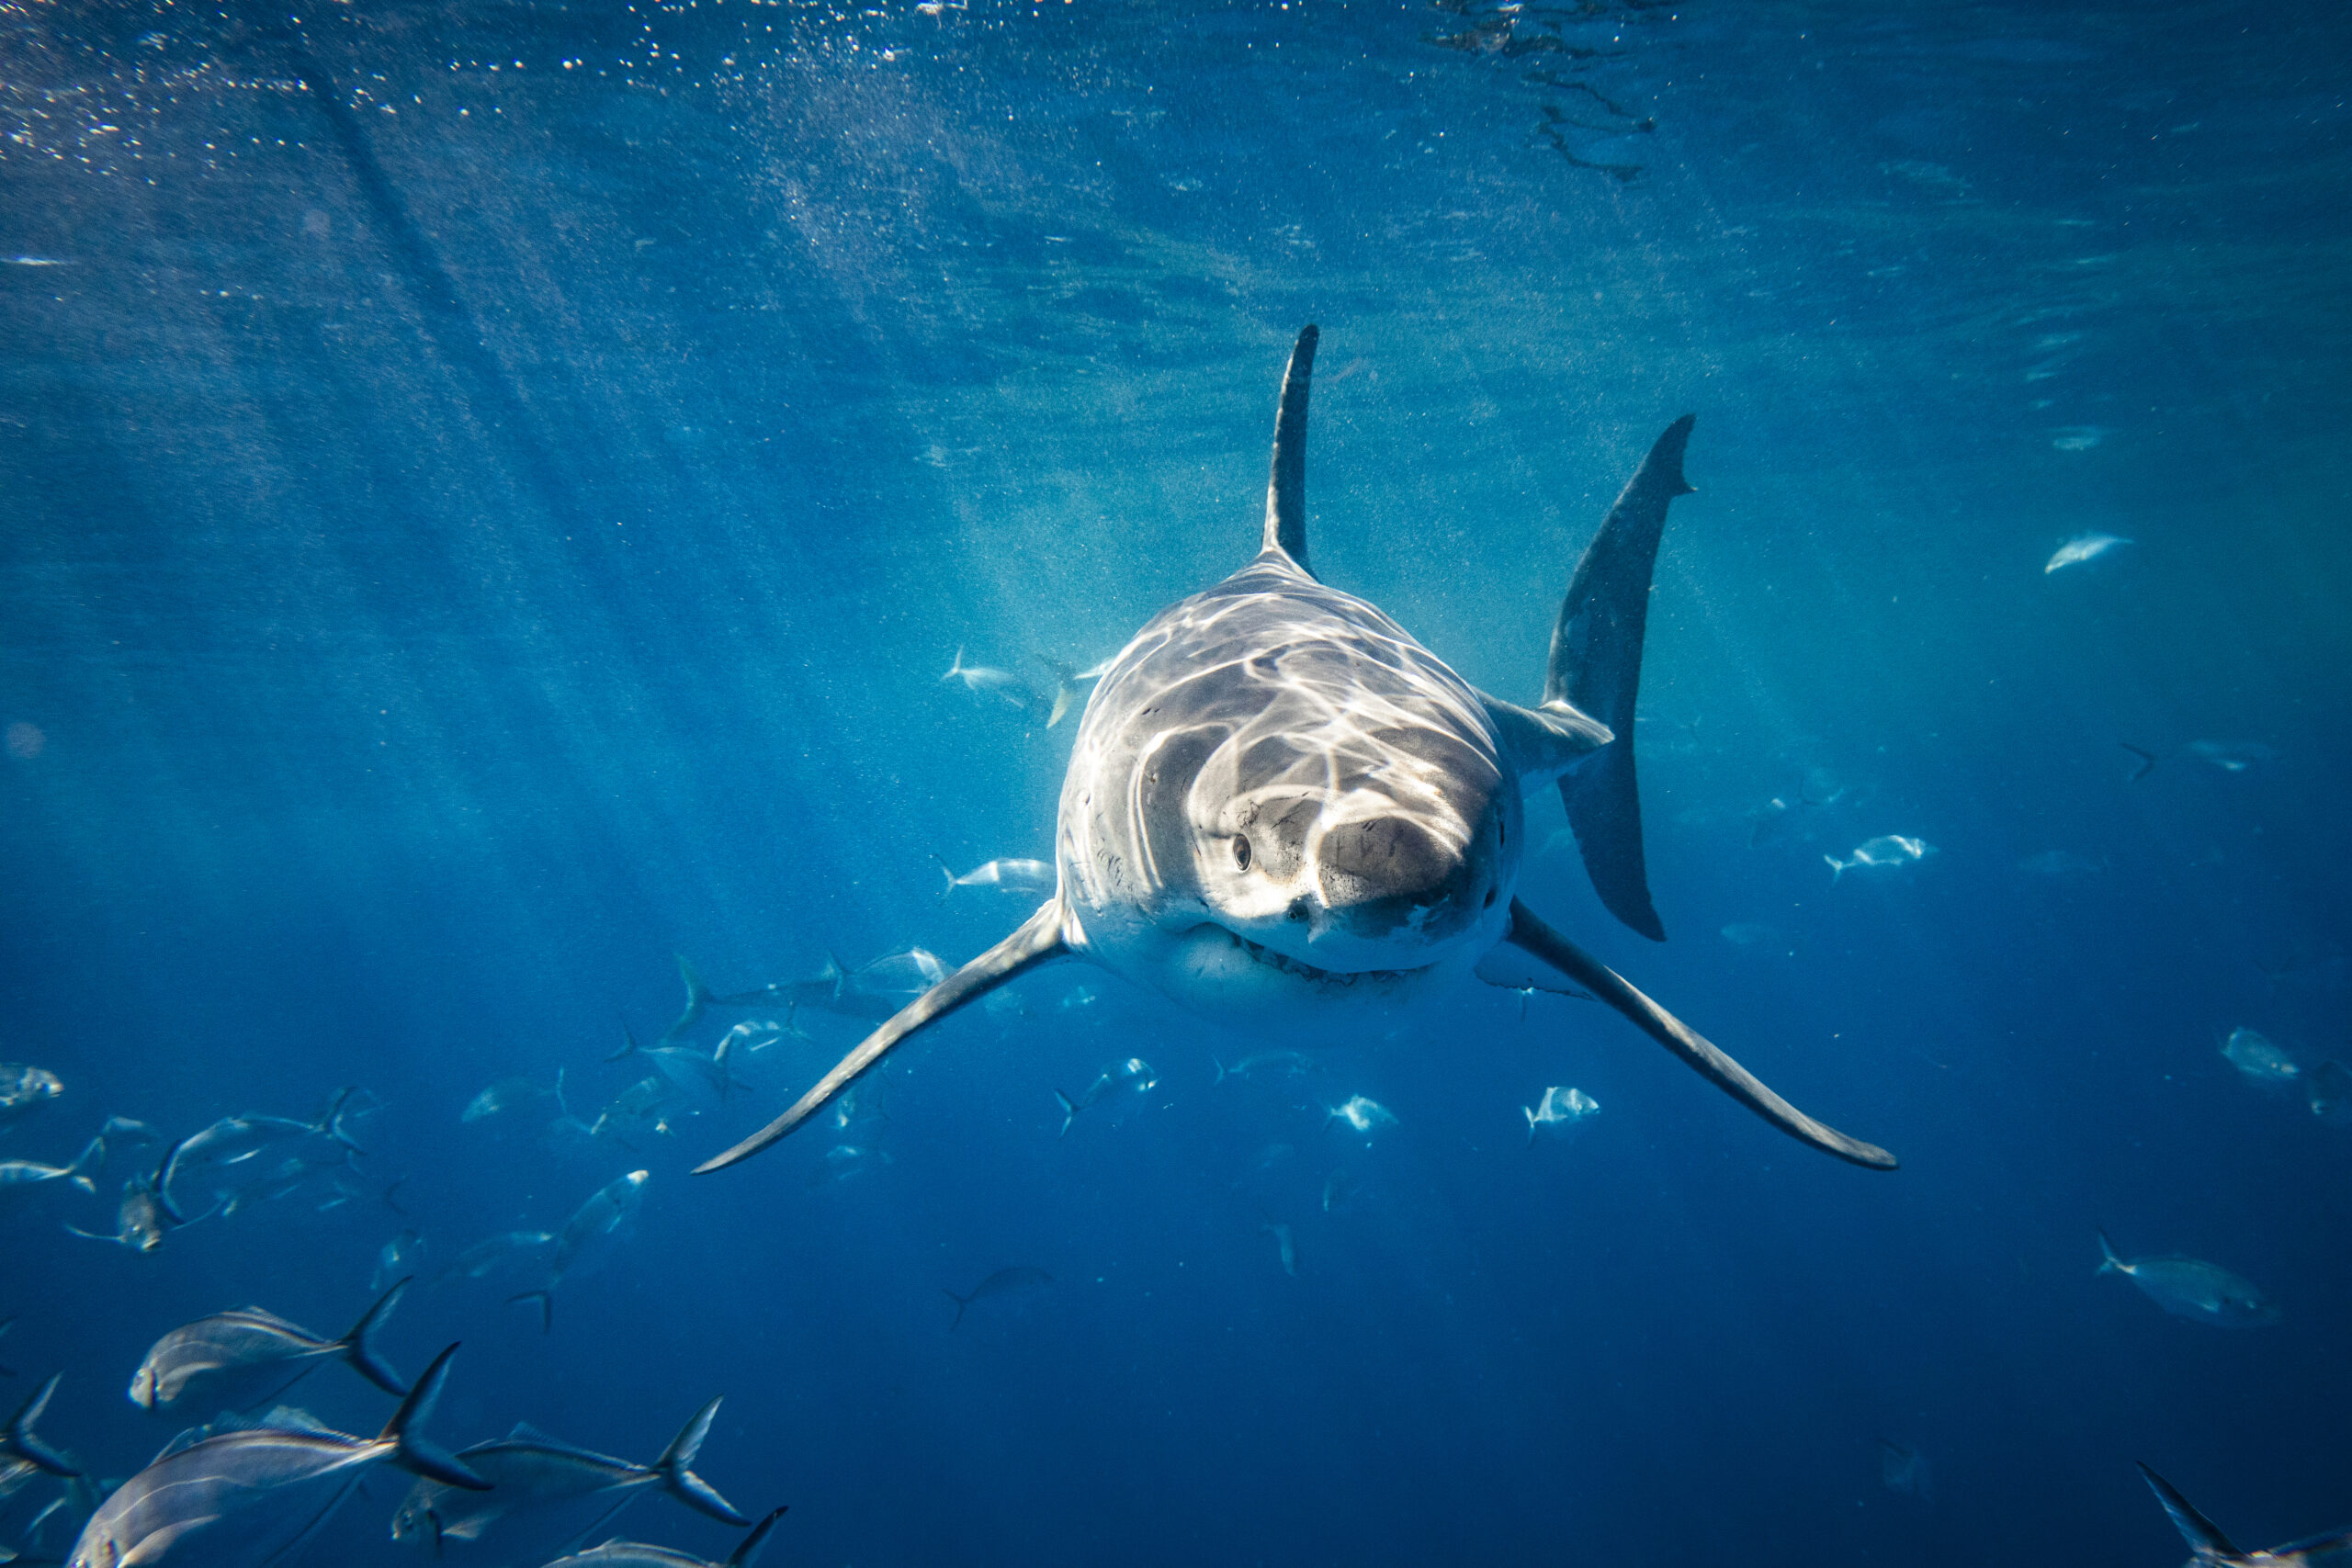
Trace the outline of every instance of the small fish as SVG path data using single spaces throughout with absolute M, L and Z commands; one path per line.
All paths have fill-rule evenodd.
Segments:
M 1882 1483 L 1889 1492 L 1930 1502 L 1933 1496 L 1931 1475 L 1926 1458 L 1908 1445 L 1880 1438 L 1877 1441 Z
M 2054 849 L 2021 858 L 2018 863 L 2018 870 L 2026 874 L 2053 882 L 2071 882 L 2095 875 L 2104 868 L 2100 863 L 2069 851 Z
M 2328 1060 L 2321 1064 L 2309 1074 L 2307 1079 L 2307 1101 L 2312 1113 L 2322 1121 L 2334 1124 L 2352 1123 L 2352 1071 L 2337 1061 Z
M 1284 1273 L 1293 1278 L 1297 1278 L 1296 1253 L 1293 1233 L 1289 1225 L 1268 1220 L 1261 1227 L 1261 1233 L 1274 1236 L 1277 1245 L 1279 1259 Z
M 468 1104 L 459 1116 L 462 1123 L 470 1123 L 499 1115 L 552 1095 L 552 1091 L 541 1088 L 523 1077 L 511 1077 L 497 1080 L 481 1090 Z
M 55 1073 L 28 1064 L 8 1063 L 0 1065 L 0 1128 L 7 1127 L 61 1097 L 64 1091 L 64 1085 Z
M 1015 708 L 1027 708 L 1031 694 L 1024 682 L 1008 671 L 989 667 L 967 666 L 963 663 L 965 649 L 959 645 L 950 670 L 939 678 L 944 682 L 961 679 L 968 692 L 976 695 L 994 695 Z
M 1578 1089 L 1554 1086 L 1546 1088 L 1538 1107 L 1521 1107 L 1528 1122 L 1528 1146 L 1532 1147 L 1539 1128 L 1555 1127 L 1570 1133 L 1586 1118 L 1598 1113 L 1600 1108 L 1598 1102 Z
M 252 1409 L 272 1402 L 326 1360 L 340 1359 L 388 1394 L 403 1398 L 410 1391 L 375 1348 L 372 1337 L 390 1316 L 410 1281 L 403 1279 L 385 1292 L 345 1337 L 326 1340 L 260 1307 L 250 1307 L 207 1316 L 171 1331 L 151 1347 L 130 1384 L 128 1398 L 151 1412 L 189 1408 L 210 1411 Z
M 706 1560 L 667 1548 L 615 1539 L 583 1551 L 560 1557 L 545 1564 L 543 1568 L 751 1568 L 760 1555 L 776 1521 L 788 1510 L 780 1506 L 760 1520 L 724 1560 Z M 926 14 L 937 14 L 938 6 L 918 6 Z
M 2184 750 L 2184 754 L 2207 762 L 2227 773 L 2237 773 L 2277 761 L 2278 754 L 2276 749 L 2261 742 L 2201 739 L 2191 741 Z
M 1214 1082 L 1220 1084 L 1229 1078 L 1256 1081 L 1300 1077 L 1312 1071 L 1315 1064 L 1306 1054 L 1293 1050 L 1275 1050 L 1246 1055 L 1228 1066 L 1213 1055 L 1216 1075 Z
M 1091 987 L 1081 983 L 1074 987 L 1061 998 L 1058 1005 L 1064 1011 L 1074 1011 L 1093 1006 L 1099 999 L 1099 995 Z
M 1739 946 L 1750 946 L 1777 941 L 1779 934 L 1775 928 L 1764 924 L 1750 922 L 1732 922 L 1720 928 L 1720 935 L 1727 942 Z
M 1325 1124 L 1327 1128 L 1333 1121 L 1345 1122 L 1354 1132 L 1369 1134 L 1382 1127 L 1398 1124 L 1396 1116 L 1374 1100 L 1360 1094 L 1352 1097 L 1340 1106 L 1329 1108 Z
M 687 1046 L 665 1044 L 643 1048 L 624 1021 L 624 1046 L 605 1059 L 610 1063 L 633 1058 L 648 1059 L 673 1088 L 687 1095 L 704 1095 L 721 1101 L 732 1091 L 752 1092 L 729 1071 L 734 1035 L 723 1038 L 716 1051 L 707 1055 Z
M 578 1208 L 560 1232 L 548 1280 L 541 1289 L 509 1297 L 509 1304 L 535 1300 L 540 1306 L 544 1333 L 551 1328 L 553 1292 L 561 1281 L 594 1247 L 618 1230 L 639 1210 L 650 1173 L 640 1168 L 616 1179 L 597 1190 Z
M 85 1231 L 69 1224 L 64 1228 L 71 1234 L 88 1239 L 110 1242 L 143 1255 L 158 1249 L 167 1233 L 186 1222 L 161 1199 L 156 1176 L 134 1177 L 125 1182 L 117 1213 L 118 1231 L 110 1235 Z
M 465 1248 L 436 1275 L 436 1280 L 481 1279 L 516 1260 L 532 1259 L 558 1239 L 554 1232 L 517 1230 L 497 1235 Z
M 2189 1568 L 2305 1568 L 2352 1547 L 2352 1529 L 2337 1529 L 2267 1549 L 2248 1552 L 2237 1548 L 2177 1489 L 2143 1462 L 2137 1465 L 2165 1511 L 2193 1551 Z
M 104 1158 L 104 1139 L 94 1137 L 70 1165 L 61 1167 L 28 1159 L 0 1160 L 0 1201 L 30 1192 L 36 1186 L 62 1179 L 95 1196 L 96 1189 L 93 1175 Z
M 1935 847 L 1917 838 L 1896 835 L 1883 835 L 1867 841 L 1854 849 L 1851 859 L 1841 861 L 1831 855 L 1825 855 L 1823 859 L 1833 867 L 1833 882 L 1838 881 L 1845 870 L 1894 868 L 1921 860 L 1937 852 Z
M 70 259 L 43 257 L 30 254 L 17 254 L 0 259 L 6 265 L 28 267 L 46 267 L 71 265 Z
M 1333 1170 L 1326 1179 L 1321 1191 L 1321 1209 L 1326 1213 L 1345 1210 L 1355 1193 L 1356 1187 L 1350 1174 L 1343 1167 Z
M 520 1512 L 546 1509 L 592 1496 L 616 1499 L 599 1524 L 642 1494 L 657 1489 L 705 1516 L 739 1528 L 751 1522 L 692 1470 L 721 1401 L 715 1397 L 694 1415 L 652 1465 L 639 1465 L 563 1442 L 520 1423 L 508 1436 L 460 1450 L 456 1459 L 492 1484 L 480 1494 L 455 1490 L 438 1477 L 422 1478 L 401 1505 L 390 1527 L 393 1540 L 427 1542 L 437 1553 L 446 1540 L 479 1540 L 491 1528 Z
M 389 1280 L 414 1275 L 421 1267 L 427 1246 L 421 1235 L 413 1228 L 404 1228 L 379 1248 L 369 1289 L 381 1292 Z
M 841 1143 L 827 1149 L 818 1168 L 811 1172 L 808 1184 L 812 1188 L 845 1183 L 876 1167 L 893 1163 L 889 1153 L 866 1145 Z
M 2086 565 L 2102 558 L 2119 547 L 2134 544 L 2132 539 L 2106 534 L 2087 533 L 2065 541 L 2045 564 L 2045 576 L 2067 568 Z
M 2097 1273 L 2121 1272 L 2152 1301 L 2172 1314 L 2217 1327 L 2256 1327 L 2271 1325 L 2279 1320 L 2280 1311 L 2252 1283 L 2210 1262 L 2176 1256 L 2123 1260 L 2116 1255 L 2103 1232 L 2098 1233 L 2103 1258 Z
M 1004 893 L 1040 895 L 1054 892 L 1057 882 L 1057 873 L 1051 863 L 1023 859 L 994 859 L 959 876 L 945 862 L 935 857 L 947 882 L 943 897 L 960 887 L 983 887 Z
M 219 1208 L 232 1212 L 249 1196 L 259 1191 L 274 1196 L 288 1190 L 312 1170 L 347 1167 L 353 1156 L 364 1153 L 346 1123 L 361 1111 L 353 1106 L 356 1089 L 338 1089 L 317 1120 L 309 1122 L 256 1113 L 225 1118 L 180 1141 L 165 1162 L 159 1179 L 159 1192 L 175 1210 L 198 1219 Z
M 1058 1135 L 1066 1135 L 1077 1115 L 1123 1090 L 1130 1090 L 1137 1094 L 1148 1093 L 1158 1082 L 1156 1070 L 1140 1057 L 1131 1057 L 1104 1070 L 1081 1096 L 1075 1100 L 1058 1090 L 1053 1091 L 1064 1112 L 1064 1119 Z
M 196 1563 L 274 1563 L 291 1559 L 316 1533 L 368 1467 L 384 1461 L 452 1488 L 484 1489 L 489 1483 L 465 1463 L 428 1442 L 417 1431 L 438 1399 L 456 1345 L 440 1353 L 377 1438 L 362 1439 L 306 1422 L 187 1434 L 111 1495 L 93 1514 L 67 1558 L 67 1568 L 160 1568 Z
M 2247 1079 L 2269 1088 L 2294 1080 L 2301 1073 L 2299 1066 L 2286 1051 L 2251 1028 L 2240 1027 L 2232 1031 L 2220 1047 L 2220 1053 Z
M 994 1299 L 1023 1296 L 1054 1283 L 1053 1276 L 1039 1269 L 1023 1266 L 1016 1266 L 999 1269 L 980 1280 L 967 1296 L 942 1289 L 956 1305 L 956 1316 L 950 1326 L 952 1332 L 958 1326 L 967 1311 L 977 1303 Z

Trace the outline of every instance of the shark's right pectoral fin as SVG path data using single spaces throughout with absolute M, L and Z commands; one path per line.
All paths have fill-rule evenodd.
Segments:
M 695 1168 L 695 1174 L 709 1173 L 741 1162 L 786 1136 L 910 1035 L 1020 975 L 1069 953 L 1062 932 L 1063 912 L 1058 898 L 1050 899 L 1013 933 L 966 964 L 890 1018 L 837 1064 L 791 1108 L 763 1129 Z
M 1507 942 L 1549 964 L 1626 1018 L 1729 1095 L 1792 1137 L 1851 1163 L 1877 1169 L 1894 1169 L 1896 1158 L 1884 1149 L 1838 1132 L 1796 1109 L 1721 1050 L 1698 1034 L 1596 958 L 1540 919 L 1519 900 L 1513 899 Z

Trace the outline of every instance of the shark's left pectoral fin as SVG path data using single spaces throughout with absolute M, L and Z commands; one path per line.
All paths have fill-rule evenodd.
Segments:
M 763 1129 L 695 1168 L 695 1174 L 709 1173 L 741 1162 L 786 1136 L 910 1034 L 1023 973 L 1067 953 L 1060 901 L 1049 900 L 1013 933 L 955 972 L 889 1019 L 837 1064 L 791 1108 Z
M 1539 919 L 1515 898 L 1506 942 L 1545 963 L 1613 1009 L 1741 1103 L 1793 1137 L 1851 1163 L 1877 1169 L 1894 1169 L 1898 1162 L 1888 1151 L 1836 1131 L 1796 1109 L 1721 1050 L 1698 1034 L 1596 958 Z

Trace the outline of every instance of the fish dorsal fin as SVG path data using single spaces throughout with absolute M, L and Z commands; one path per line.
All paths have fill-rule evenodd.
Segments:
M 644 1468 L 630 1461 L 597 1452 L 552 1436 L 525 1422 L 518 1422 L 504 1441 L 510 1444 L 526 1444 L 541 1451 L 619 1471 L 636 1472 Z
M 1298 334 L 1282 385 L 1272 458 L 1261 554 L 1275 552 L 1310 577 L 1306 526 L 1305 476 L 1306 436 L 1312 367 L 1319 337 L 1317 326 L 1307 324 Z
M 343 1436 L 310 1412 L 295 1406 L 277 1405 L 273 1407 L 260 1419 L 247 1423 L 251 1428 L 294 1432 L 311 1435 Z
M 2243 1562 L 2245 1555 L 2173 1485 L 2142 1461 L 2137 1466 L 2199 1562 Z

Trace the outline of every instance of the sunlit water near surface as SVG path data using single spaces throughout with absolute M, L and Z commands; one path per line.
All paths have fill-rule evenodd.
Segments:
M 641 1461 L 711 1393 L 729 1396 L 698 1470 L 746 1511 L 789 1502 L 771 1562 L 2171 1562 L 2183 1549 L 2131 1466 L 2154 1463 L 2243 1542 L 2351 1524 L 2352 1135 L 2219 1054 L 2245 1025 L 2313 1072 L 2346 1043 L 2352 389 L 2352 21 L 2335 6 L 1484 5 L 429 6 L 313 6 L 0 5 L 0 1056 L 55 1069 L 67 1094 L 0 1134 L 0 1157 L 66 1162 L 109 1113 L 179 1136 L 238 1111 L 307 1115 L 341 1084 L 372 1092 L 347 1202 L 317 1185 L 176 1231 L 145 1257 L 63 1234 L 110 1230 L 128 1146 L 87 1198 L 53 1182 L 0 1213 L 1 1400 L 66 1372 L 43 1429 L 109 1477 L 138 1469 L 174 1429 L 122 1398 L 144 1347 L 174 1324 L 250 1300 L 328 1334 L 365 1310 L 380 1246 L 415 1228 L 426 1281 L 484 1235 L 550 1228 L 624 1171 L 650 1169 L 643 1213 L 539 1325 L 519 1273 L 418 1285 L 386 1337 L 403 1373 L 462 1337 L 435 1437 L 453 1447 L 534 1425 Z M 997 856 L 1046 857 L 1072 721 L 1047 726 L 1048 659 L 1082 669 L 1254 551 L 1283 355 L 1306 321 L 1323 329 L 1307 470 L 1316 565 L 1498 695 L 1532 702 L 1566 574 L 1656 433 L 1699 416 L 1653 595 L 1638 744 L 1660 948 L 1599 908 L 1549 791 L 1531 801 L 1525 898 L 1810 1111 L 1903 1156 L 1883 1177 L 1779 1137 L 1594 1005 L 1471 987 L 1431 1024 L 1317 1055 L 1306 1076 L 1216 1077 L 1252 1045 L 1084 965 L 1043 970 L 893 1055 L 847 1130 L 828 1122 L 720 1176 L 687 1170 L 777 1112 L 862 1032 L 820 1012 L 744 1069 L 757 1092 L 638 1122 L 623 1145 L 553 1138 L 553 1101 L 461 1122 L 485 1085 L 521 1075 L 591 1116 L 644 1072 L 600 1058 L 677 1016 L 676 952 L 726 993 L 922 943 L 955 964 L 1004 935 L 1032 905 L 941 879 Z M 2177 1319 L 2097 1267 L 2101 1224 L 2124 1254 L 2206 1258 L 2260 1284 L 2279 1321 L 2239 1334 Z M 385 1471 L 341 1514 L 322 1561 L 407 1561 L 384 1530 L 407 1479 Z M 336 1369 L 297 1391 L 323 1417 L 372 1433 L 389 1402 Z M 657 1498 L 624 1531 L 722 1556 L 729 1532 Z M 1023 708 L 940 680 L 957 649 L 1036 686 Z M 1158 1080 L 1063 1122 L 1057 1100 L 1135 1056 Z M 1601 1109 L 1529 1148 L 1524 1111 L 1558 1085 Z M 1934 852 L 1838 874 L 1824 861 L 1893 834 Z M 1006 1266 L 1053 1276 L 962 1309 L 946 1299 Z M 1326 1115 L 1359 1094 L 1395 1113 L 1366 1135 Z M 2044 563 L 2088 533 L 2132 541 L 2054 571 Z

